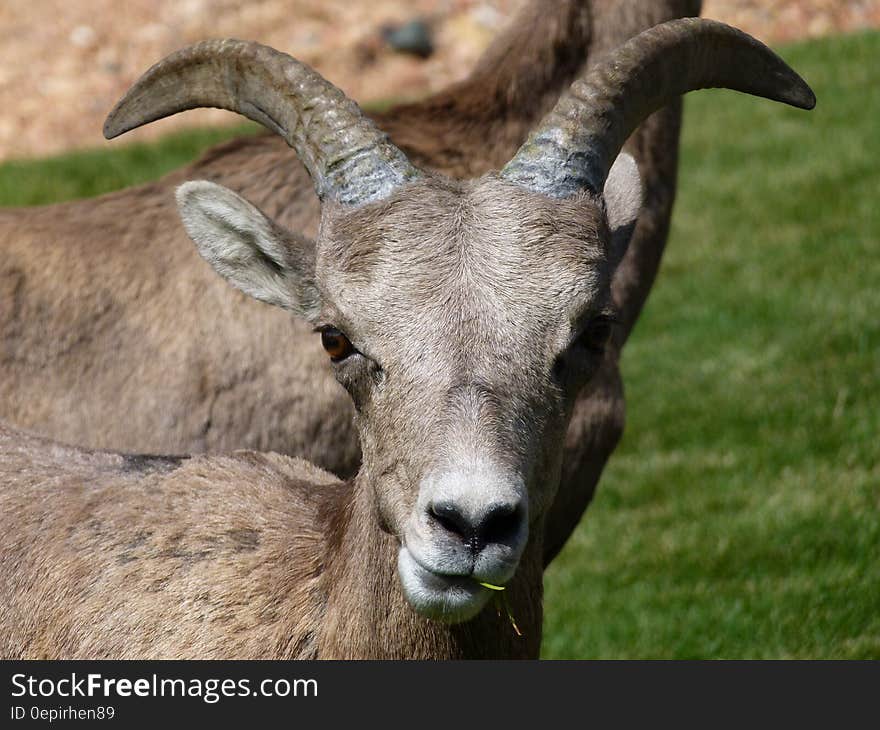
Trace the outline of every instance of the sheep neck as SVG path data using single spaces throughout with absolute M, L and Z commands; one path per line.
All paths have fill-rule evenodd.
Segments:
M 508 605 L 522 636 L 517 635 L 504 608 L 498 609 L 492 600 L 473 621 L 452 625 L 426 619 L 413 612 L 402 593 L 396 571 L 398 540 L 378 527 L 369 485 L 360 477 L 353 482 L 351 492 L 329 514 L 330 535 L 324 573 L 326 602 L 317 651 L 319 659 L 398 659 L 537 658 L 540 645 L 542 616 L 542 567 L 540 538 L 530 541 L 516 575 L 505 592 Z

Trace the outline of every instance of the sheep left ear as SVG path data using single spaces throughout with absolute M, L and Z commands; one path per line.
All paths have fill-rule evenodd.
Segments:
M 190 181 L 177 188 L 176 197 L 183 225 L 201 255 L 218 273 L 243 292 L 261 301 L 287 309 L 310 321 L 318 315 L 319 299 L 314 277 L 314 244 L 304 239 L 299 239 L 276 224 L 252 204 L 229 189 L 207 181 Z
M 611 168 L 603 190 L 608 225 L 611 233 L 611 258 L 616 266 L 623 257 L 636 225 L 642 202 L 642 184 L 637 165 L 634 159 L 630 154 L 623 152 L 618 155 Z

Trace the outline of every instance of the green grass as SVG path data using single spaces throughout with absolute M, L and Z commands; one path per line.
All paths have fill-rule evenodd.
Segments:
M 623 356 L 629 413 L 626 434 L 577 533 L 547 574 L 544 656 L 555 658 L 612 657 L 619 658 L 880 658 L 880 222 L 880 94 L 880 34 L 870 33 L 788 47 L 782 54 L 814 86 L 820 105 L 810 114 L 724 91 L 694 93 L 687 101 L 680 190 L 667 256 L 645 311 Z
M 168 135 L 156 143 L 126 144 L 122 141 L 102 142 L 103 146 L 44 159 L 33 160 L 25 159 L 8 161 L 0 165 L 0 206 L 24 206 L 45 204 L 95 196 L 125 187 L 153 180 L 192 160 L 206 148 L 234 137 L 259 131 L 261 127 L 248 123 L 227 127 L 185 130 Z M 96 145 L 101 138 L 96 132 Z
M 880 658 L 880 258 L 880 93 L 880 34 L 870 33 L 788 47 L 782 54 L 812 83 L 820 103 L 810 114 L 728 92 L 701 92 L 688 98 L 679 195 L 668 253 L 647 307 L 623 358 L 629 413 L 626 434 L 579 529 L 546 576 L 545 658 L 783 658 Z M 153 145 L 108 145 L 104 151 L 0 165 L 0 204 L 32 204 L 92 195 L 155 177 L 186 162 L 205 147 L 242 129 L 178 133 Z

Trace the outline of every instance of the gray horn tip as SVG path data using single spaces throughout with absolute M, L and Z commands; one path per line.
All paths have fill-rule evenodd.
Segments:
M 801 76 L 783 61 L 782 66 L 777 72 L 780 80 L 779 89 L 779 101 L 800 109 L 811 110 L 816 106 L 817 101 L 813 90 Z
M 799 79 L 801 84 L 796 85 L 792 92 L 790 105 L 806 110 L 811 110 L 815 108 L 817 101 L 815 94 L 809 85 L 803 79 Z
M 105 139 L 110 140 L 123 134 L 131 129 L 131 126 L 126 125 L 125 120 L 119 112 L 121 100 L 109 113 L 104 122 L 102 131 Z
M 103 127 L 103 135 L 106 140 L 110 140 L 122 134 L 125 130 L 119 129 L 115 121 L 112 117 L 108 117 L 105 121 Z

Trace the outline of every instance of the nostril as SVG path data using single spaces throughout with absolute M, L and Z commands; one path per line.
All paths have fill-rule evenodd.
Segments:
M 454 504 L 450 502 L 438 502 L 431 505 L 429 512 L 439 524 L 447 531 L 460 537 L 465 541 L 472 540 L 473 528 L 470 522 Z
M 477 528 L 480 541 L 483 545 L 508 542 L 519 532 L 523 517 L 523 512 L 518 505 L 508 504 L 499 504 L 490 508 Z
M 524 517 L 524 511 L 520 505 L 508 503 L 492 504 L 474 519 L 466 515 L 464 511 L 453 501 L 438 501 L 430 505 L 429 513 L 435 522 L 446 531 L 470 546 L 471 551 L 478 552 L 488 545 L 500 543 L 509 543 L 515 539 L 520 530 Z

